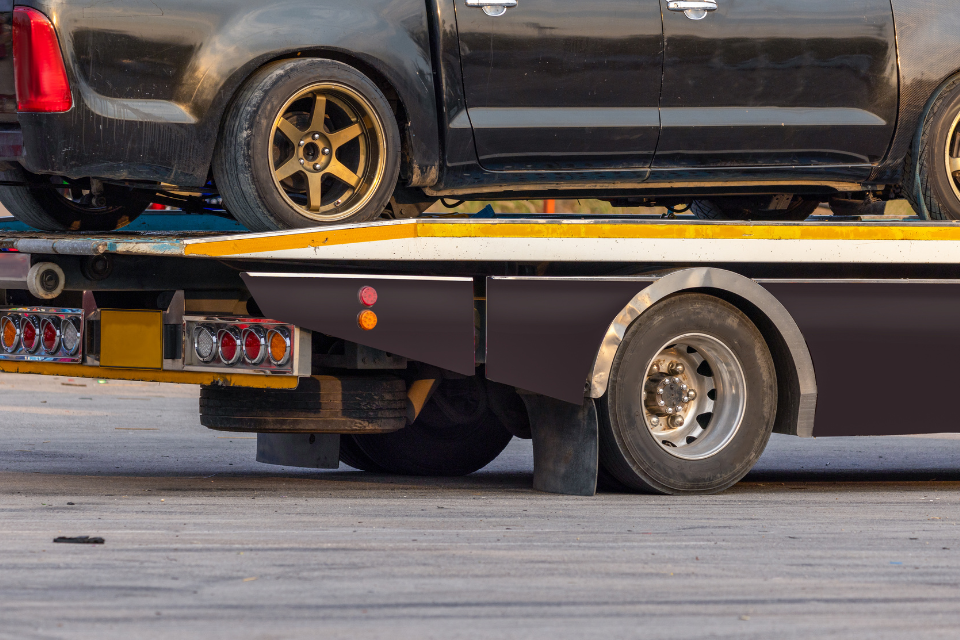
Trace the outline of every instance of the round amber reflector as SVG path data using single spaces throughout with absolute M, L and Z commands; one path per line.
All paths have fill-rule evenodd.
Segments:
M 41 345 L 44 352 L 48 354 L 53 354 L 59 349 L 60 343 L 59 319 L 44 318 L 41 322 Z
M 372 306 L 377 302 L 378 296 L 377 292 L 372 286 L 364 286 L 359 291 L 359 300 L 363 305 L 368 307 Z
M 366 331 L 372 330 L 376 327 L 378 319 L 376 314 L 372 311 L 368 309 L 360 312 L 358 316 L 358 324 L 360 328 Z
M 3 349 L 8 353 L 13 353 L 18 348 L 20 336 L 19 320 L 11 316 L 4 316 L 0 322 L 0 339 Z
M 235 329 L 220 329 L 218 339 L 218 349 L 221 360 L 228 365 L 234 364 L 241 358 L 240 340 Z
M 264 360 L 266 354 L 265 339 L 262 330 L 258 328 L 249 328 L 244 330 L 242 337 L 244 360 L 250 364 L 258 364 Z
M 279 366 L 285 364 L 289 358 L 290 352 L 290 340 L 284 329 L 280 328 L 269 330 L 267 338 L 270 359 L 273 364 Z
M 29 352 L 34 352 L 39 345 L 39 323 L 35 316 L 27 316 L 24 319 L 21 331 L 21 341 L 24 349 Z

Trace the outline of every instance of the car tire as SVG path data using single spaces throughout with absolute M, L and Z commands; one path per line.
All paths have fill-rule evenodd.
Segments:
M 905 165 L 904 195 L 922 219 L 945 220 L 960 220 L 960 76 L 946 84 L 935 94 L 924 115 L 921 127 L 908 154 Z
M 124 227 L 141 215 L 150 203 L 153 192 L 105 184 L 103 193 L 108 203 L 104 206 L 89 205 L 90 195 L 75 191 L 75 195 L 67 198 L 53 183 L 54 178 L 32 174 L 16 167 L 2 173 L 4 181 L 25 181 L 31 186 L 0 186 L 0 202 L 19 221 L 35 229 L 52 232 L 112 231 Z
M 346 64 L 326 59 L 302 59 L 277 62 L 258 71 L 237 95 L 225 119 L 213 160 L 213 174 L 226 208 L 242 224 L 254 232 L 364 222 L 377 218 L 384 211 L 397 185 L 400 162 L 400 136 L 395 116 L 384 94 L 370 79 Z
M 479 470 L 495 459 L 509 443 L 513 436 L 490 408 L 482 377 L 472 376 L 467 378 L 443 380 L 413 423 L 394 433 L 354 436 L 354 440 L 362 452 L 377 466 L 391 473 L 402 475 L 431 476 L 461 476 Z
M 720 492 L 740 480 L 760 457 L 772 432 L 777 406 L 776 372 L 768 346 L 756 326 L 736 307 L 716 297 L 699 293 L 677 294 L 650 308 L 628 328 L 612 364 L 607 392 L 598 402 L 600 466 L 619 483 L 635 491 L 668 494 L 696 494 Z
M 699 219 L 721 221 L 746 220 L 765 221 L 802 221 L 808 218 L 819 206 L 819 202 L 814 200 L 808 200 L 795 196 L 786 210 L 761 210 L 729 205 L 719 200 L 694 200 L 691 204 L 691 211 Z

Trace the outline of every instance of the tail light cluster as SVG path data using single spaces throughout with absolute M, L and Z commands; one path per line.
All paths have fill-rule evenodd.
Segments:
M 278 373 L 289 373 L 294 370 L 296 362 L 297 328 L 292 325 L 258 318 L 208 317 L 185 317 L 185 351 L 184 364 L 186 369 L 202 369 L 219 368 L 272 371 Z
M 33 8 L 22 6 L 13 8 L 12 36 L 15 84 L 19 112 L 66 112 L 72 107 L 72 97 L 64 63 L 54 25 L 47 16 Z
M 0 357 L 7 360 L 19 360 L 76 363 L 80 362 L 82 357 L 83 323 L 83 312 L 79 309 L 61 309 L 37 307 L 0 309 Z

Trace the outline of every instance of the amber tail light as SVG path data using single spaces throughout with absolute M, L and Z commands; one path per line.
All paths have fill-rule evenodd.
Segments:
M 18 6 L 14 8 L 12 24 L 13 53 L 18 112 L 67 112 L 73 105 L 70 88 L 56 32 L 52 23 L 44 14 L 30 7 Z

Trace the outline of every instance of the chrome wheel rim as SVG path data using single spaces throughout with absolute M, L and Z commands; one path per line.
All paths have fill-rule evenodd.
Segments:
M 946 167 L 947 174 L 950 179 L 950 183 L 956 198 L 960 201 L 960 113 L 958 113 L 951 126 L 947 138 L 944 158 Z
M 285 200 L 301 214 L 316 221 L 331 222 L 348 218 L 366 205 L 377 191 L 383 176 L 386 156 L 384 127 L 372 106 L 364 97 L 349 87 L 333 83 L 317 83 L 300 90 L 283 105 L 274 119 L 270 137 L 269 164 L 275 185 Z
M 661 347 L 646 368 L 640 392 L 645 431 L 663 450 L 676 457 L 688 460 L 704 459 L 716 454 L 729 444 L 739 429 L 746 408 L 746 381 L 740 361 L 726 345 L 715 337 L 704 334 L 691 333 L 678 336 Z

